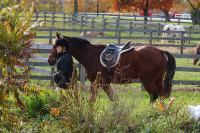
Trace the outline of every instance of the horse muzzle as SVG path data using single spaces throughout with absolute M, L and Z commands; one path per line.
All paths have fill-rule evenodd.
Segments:
M 57 60 L 52 60 L 54 59 L 50 60 L 49 58 L 48 63 L 49 65 L 54 66 L 56 64 Z

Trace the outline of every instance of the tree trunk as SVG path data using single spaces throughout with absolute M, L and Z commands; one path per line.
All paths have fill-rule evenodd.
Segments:
M 120 20 L 120 10 L 119 8 L 118 15 L 118 20 Z
M 145 9 L 143 10 L 144 14 L 144 21 L 147 22 L 148 22 L 148 18 L 147 20 L 148 14 L 148 9 Z
M 74 0 L 74 13 L 78 13 L 78 0 Z
M 165 15 L 165 19 L 168 23 L 169 22 L 171 21 L 169 17 L 169 13 L 168 15 L 169 11 L 163 11 Z
M 194 16 L 192 19 L 194 25 L 195 25 L 199 24 L 200 26 L 200 11 L 198 9 L 194 10 L 194 12 L 193 16 Z

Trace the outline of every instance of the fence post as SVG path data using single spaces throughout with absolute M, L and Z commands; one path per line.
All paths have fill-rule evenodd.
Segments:
M 85 70 L 82 64 L 80 64 L 80 80 L 83 87 L 84 90 L 85 88 Z
M 46 12 L 44 12 L 44 27 L 46 27 Z
M 63 29 L 65 29 L 65 13 L 63 11 Z
M 49 31 L 49 44 L 52 44 L 52 31 Z
M 69 14 L 69 27 L 72 22 L 72 14 Z
M 83 28 L 83 17 L 85 16 L 81 16 L 81 32 Z
M 119 20 L 117 18 L 116 23 L 116 30 L 115 35 L 117 38 L 117 32 L 119 24 Z
M 160 31 L 160 23 L 159 22 L 157 26 L 159 26 L 157 27 L 157 31 Z M 157 38 L 159 38 L 160 32 L 157 32 Z M 158 40 L 158 39 L 157 39 Z
M 51 66 L 51 74 L 52 78 L 55 71 L 55 67 L 53 66 Z M 50 81 L 50 86 L 53 87 L 54 87 L 54 82 L 55 84 L 53 77 Z
M 180 17 L 178 20 L 178 25 L 180 25 Z
M 190 43 L 191 33 L 192 26 L 190 26 L 189 29 L 189 34 L 188 39 L 189 37 L 188 43 Z
M 105 24 L 106 19 L 101 20 L 104 22 L 102 22 L 103 26 L 103 30 L 105 30 L 106 22 Z
M 36 12 L 36 23 L 38 20 L 38 13 L 40 12 Z
M 72 14 L 71 27 L 73 29 L 74 29 L 74 25 L 73 27 L 74 24 L 73 22 L 74 20 L 74 15 Z
M 185 41 L 183 40 L 185 39 L 184 36 L 184 32 L 181 32 L 181 46 L 180 53 L 183 54 L 183 46 Z
M 94 17 L 92 17 L 91 27 L 92 26 L 91 28 L 93 29 L 94 27 Z
M 151 31 L 149 37 L 150 37 L 149 41 L 149 45 L 152 45 L 152 32 Z
M 54 28 L 55 15 L 54 11 L 52 14 L 52 27 Z
M 120 39 L 121 33 L 122 32 L 118 31 L 118 43 L 120 46 Z M 118 28 L 118 30 L 119 30 L 119 29 Z
M 129 37 L 131 37 L 132 31 L 132 22 L 129 22 Z
M 144 20 L 144 25 L 143 30 L 147 29 L 146 28 L 146 22 Z M 144 32 L 143 35 L 144 38 L 146 33 L 146 32 Z
M 87 22 L 87 14 L 85 14 L 85 19 Z M 86 24 L 87 26 L 87 23 Z
M 28 61 L 29 63 L 29 58 L 27 56 L 25 59 L 25 64 L 28 68 L 29 70 L 30 67 Z M 26 75 L 23 77 L 26 78 L 28 76 Z

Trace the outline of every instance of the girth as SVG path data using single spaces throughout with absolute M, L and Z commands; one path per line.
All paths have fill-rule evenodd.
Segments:
M 125 45 L 121 46 L 117 46 L 113 44 L 108 44 L 101 54 L 100 57 L 100 61 L 103 66 L 107 68 L 108 72 L 110 72 L 110 69 L 116 66 L 118 63 L 120 59 L 121 54 L 130 50 L 134 47 L 132 46 L 130 46 L 131 41 L 127 42 Z

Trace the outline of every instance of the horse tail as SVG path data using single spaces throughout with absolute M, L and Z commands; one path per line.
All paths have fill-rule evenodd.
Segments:
M 162 37 L 165 37 L 165 33 L 164 34 L 163 32 Z M 161 44 L 163 44 L 164 40 L 161 40 Z
M 200 43 L 199 43 L 196 48 L 195 53 L 196 54 L 200 54 Z M 196 63 L 200 60 L 198 58 L 194 58 L 193 64 L 196 65 Z
M 172 84 L 173 78 L 175 73 L 176 65 L 175 57 L 170 53 L 166 51 L 164 51 L 163 55 L 166 55 L 168 57 L 168 61 L 166 65 L 166 72 L 164 82 L 164 95 L 162 95 L 166 98 L 168 98 L 170 96 L 172 88 Z
M 199 53 L 200 43 L 199 43 L 196 48 L 195 54 L 198 54 Z

